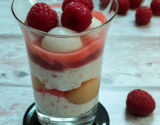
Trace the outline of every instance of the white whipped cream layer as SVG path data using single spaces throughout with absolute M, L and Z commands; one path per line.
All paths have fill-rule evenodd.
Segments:
M 102 25 L 101 21 L 94 17 L 93 17 L 91 25 L 90 24 L 89 29 L 92 29 L 97 27 L 101 25 Z M 99 37 L 99 36 L 101 29 L 96 29 L 96 30 L 90 33 L 89 32 L 89 37 L 91 37 L 95 38 Z
M 58 26 L 61 27 L 62 27 L 61 20 L 61 15 L 63 12 L 61 7 L 53 7 L 52 9 L 57 12 L 59 19 L 59 21 Z
M 75 37 L 70 37 L 64 38 L 56 37 L 48 35 L 46 35 L 42 40 L 41 45 L 44 49 L 48 50 L 48 51 L 61 53 L 72 52 L 81 48 L 82 48 L 83 44 L 82 46 L 81 38 L 79 36 Z M 77 33 L 77 32 L 74 31 L 64 27 L 56 27 L 54 28 L 47 33 L 52 34 L 65 35 L 69 35 Z
M 101 21 L 94 17 L 92 19 L 92 23 L 90 24 L 89 29 L 92 29 L 97 27 L 101 25 L 102 25 Z
M 56 14 L 62 14 L 63 12 L 61 7 L 53 7 L 52 9 L 58 13 Z
M 54 89 L 62 91 L 66 91 L 71 90 L 77 88 L 78 88 L 81 86 L 82 82 L 99 77 L 100 77 L 101 73 L 102 62 L 103 60 L 103 56 L 102 54 L 99 58 L 87 64 L 77 68 L 70 68 L 62 72 L 56 71 L 47 70 L 36 64 L 31 60 L 29 58 L 30 69 L 32 74 L 36 76 L 43 84 L 45 84 L 46 89 Z
M 35 102 L 38 108 L 43 112 L 47 114 L 52 115 L 56 117 L 76 117 L 80 115 L 85 113 L 94 107 L 98 102 L 98 93 L 97 95 L 94 99 L 87 103 L 81 105 L 77 105 L 70 102 L 66 99 L 62 97 L 58 98 L 57 96 L 51 95 L 47 93 L 43 94 L 39 92 L 38 92 L 33 89 L 34 92 Z
M 101 28 L 100 29 L 96 29 L 93 31 L 88 33 L 83 36 L 85 39 L 94 38 L 98 38 L 100 34 Z M 94 17 L 92 19 L 92 23 L 90 25 L 87 29 L 88 30 L 90 30 L 99 26 L 102 25 L 101 21 Z

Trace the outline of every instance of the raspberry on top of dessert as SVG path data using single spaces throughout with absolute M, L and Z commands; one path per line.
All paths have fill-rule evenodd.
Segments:
M 62 5 L 62 9 L 64 12 L 64 7 L 65 9 L 66 5 L 72 2 L 75 2 L 83 4 L 87 7 L 88 7 L 89 10 L 92 11 L 94 7 L 93 2 L 92 0 L 64 0 Z
M 86 60 L 90 61 L 94 59 L 87 60 L 88 57 L 95 53 L 95 54 L 102 50 L 104 45 L 105 40 L 104 35 L 104 31 L 98 32 L 100 33 L 93 32 L 92 35 L 89 33 L 90 36 L 83 40 L 83 36 L 72 37 L 68 38 L 58 38 L 47 35 L 42 39 L 38 39 L 34 41 L 31 41 L 27 30 L 25 34 L 28 52 L 31 58 L 37 58 L 40 60 L 37 62 L 45 62 L 53 67 L 58 67 L 54 65 L 56 64 L 60 64 L 60 67 L 64 68 L 71 67 L 80 63 L 80 61 L 85 62 L 82 60 Z M 81 31 L 89 29 L 95 28 L 104 23 L 107 21 L 106 17 L 100 12 L 93 11 L 92 14 L 86 6 L 80 3 L 75 3 L 73 2 L 66 5 L 65 9 L 60 17 L 54 19 L 56 22 L 57 27 L 52 28 L 48 33 L 52 34 L 61 35 L 69 35 L 77 33 L 77 32 L 68 28 L 69 26 L 70 28 L 70 23 L 67 24 L 68 27 L 59 27 L 57 21 L 58 18 L 62 18 L 60 19 L 58 20 L 67 23 L 64 21 L 67 17 L 68 21 L 69 22 L 75 20 L 79 23 L 75 24 L 76 28 L 74 28 Z M 49 9 L 47 4 L 42 3 L 38 3 L 33 6 L 28 14 L 28 15 L 33 11 L 32 8 L 37 8 L 36 13 L 42 9 L 38 8 L 37 5 L 40 6 L 40 4 L 43 8 L 43 10 L 46 6 L 48 10 Z M 39 16 L 35 17 L 37 18 L 44 19 L 44 23 L 46 21 L 45 18 L 47 19 L 49 18 L 45 16 L 41 16 L 41 14 L 44 15 L 48 11 L 43 11 L 43 13 L 39 12 Z M 30 26 L 28 23 L 29 20 L 33 21 L 35 19 L 33 18 L 30 19 L 30 16 L 27 16 L 26 23 L 29 27 Z M 79 18 L 80 13 L 83 13 L 83 16 L 87 15 L 91 15 L 86 17 L 89 17 L 87 18 L 82 18 L 84 17 Z M 56 8 L 60 7 L 61 8 L 60 4 L 56 5 L 51 5 L 54 11 L 54 7 Z M 59 12 L 52 11 L 55 13 L 60 13 L 60 9 L 55 9 Z M 75 8 L 79 8 L 80 6 L 82 11 L 78 11 L 79 10 Z M 70 13 L 71 15 L 70 17 L 66 16 L 66 12 L 68 16 Z M 77 28 L 83 28 L 83 30 L 81 30 Z M 76 13 L 79 16 L 75 17 Z M 42 25 L 45 27 L 46 23 Z M 58 14 L 57 15 L 55 14 L 56 18 Z M 86 26 L 86 22 L 88 22 L 87 24 Z M 46 24 L 50 26 L 52 25 Z M 64 16 L 65 19 L 63 19 Z M 62 25 L 64 25 L 63 22 Z M 85 24 L 85 26 L 82 25 Z
M 36 29 L 47 32 L 53 28 L 57 27 L 58 23 L 58 17 L 57 12 L 50 8 L 50 6 L 45 3 L 37 3 L 33 6 L 32 6 L 27 16 L 26 22 L 28 26 L 29 26 Z

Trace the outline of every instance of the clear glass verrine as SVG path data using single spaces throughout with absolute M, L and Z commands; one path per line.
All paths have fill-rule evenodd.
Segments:
M 92 124 L 95 120 L 98 102 L 98 96 L 100 83 L 102 63 L 103 59 L 103 52 L 110 24 L 112 20 L 116 14 L 118 9 L 118 4 L 116 0 L 112 0 L 105 5 L 102 0 L 93 0 L 94 6 L 94 11 L 97 11 L 103 13 L 107 20 L 104 22 L 101 21 L 101 25 L 92 29 L 92 28 L 80 33 L 74 33 L 67 30 L 68 35 L 58 34 L 58 32 L 62 32 L 62 26 L 58 26 L 51 32 L 49 31 L 48 33 L 41 31 L 37 30 L 26 25 L 25 22 L 28 13 L 31 7 L 37 2 L 44 2 L 57 11 L 61 9 L 62 0 L 54 0 L 56 1 L 48 0 L 13 0 L 12 7 L 12 12 L 15 17 L 19 23 L 24 36 L 27 50 L 32 82 L 34 95 L 38 118 L 41 124 L 47 125 L 48 124 L 64 124 L 62 125 L 68 124 L 72 125 Z M 49 44 L 51 41 L 52 43 L 51 47 L 54 48 L 54 51 L 47 50 L 43 45 Z M 62 13 L 61 11 L 58 13 Z

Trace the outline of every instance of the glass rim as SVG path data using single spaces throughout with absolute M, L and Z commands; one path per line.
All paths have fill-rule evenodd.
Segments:
M 84 31 L 79 33 L 75 33 L 70 35 L 63 35 L 53 34 L 46 32 L 36 29 L 33 28 L 28 26 L 21 21 L 16 15 L 14 12 L 13 5 L 16 0 L 13 0 L 11 6 L 12 13 L 17 21 L 19 22 L 19 24 L 28 29 L 35 32 L 42 33 L 40 34 L 45 34 L 51 36 L 64 38 L 69 37 L 74 37 L 84 35 L 84 34 L 92 32 L 97 30 L 103 27 L 109 23 L 110 21 L 111 23 L 111 21 L 116 15 L 118 11 L 119 5 L 118 6 L 118 2 L 119 1 L 115 0 L 117 8 L 116 6 L 116 10 L 112 16 L 109 20 L 106 20 L 108 21 L 104 23 L 97 27 L 93 28 L 89 30 Z M 114 0 L 110 0 L 112 1 Z

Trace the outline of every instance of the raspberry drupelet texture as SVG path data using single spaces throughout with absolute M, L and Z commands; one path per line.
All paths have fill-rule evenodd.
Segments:
M 155 102 L 151 95 L 148 93 L 140 89 L 137 89 L 132 91 L 128 94 L 126 102 L 127 110 L 131 113 L 135 115 L 141 116 L 145 116 L 148 115 L 153 112 L 156 106 Z
M 68 4 L 65 8 L 61 16 L 61 22 L 63 27 L 67 27 L 67 28 L 77 31 L 77 32 L 81 32 L 87 29 L 92 22 L 92 15 L 89 9 L 84 5 L 80 3 L 79 3 L 72 2 Z
M 135 15 L 136 19 L 136 22 L 139 24 L 144 25 L 150 22 L 150 18 L 151 19 L 153 15 L 152 11 L 149 7 L 145 6 L 142 6 L 138 8 Z
M 101 9 L 105 9 L 108 5 L 110 2 L 110 0 L 100 0 L 100 5 Z
M 64 7 L 65 9 L 66 5 L 72 2 L 75 2 L 83 4 L 88 7 L 89 10 L 92 11 L 94 7 L 93 1 L 91 0 L 64 0 L 62 5 L 62 9 L 64 12 Z
M 160 0 L 154 0 L 152 1 L 150 6 L 152 10 L 154 15 L 160 16 Z
M 129 0 L 118 0 L 119 7 L 118 12 L 118 14 L 122 14 L 127 12 L 129 10 L 130 6 Z
M 130 4 L 130 8 L 133 9 L 137 8 L 141 5 L 142 1 L 143 0 L 129 0 Z
M 46 3 L 36 3 L 36 4 L 32 6 L 27 16 L 26 22 L 28 26 L 29 26 L 36 29 L 46 32 L 50 31 L 52 28 L 57 27 L 58 23 L 58 16 L 56 12 L 57 11 L 52 10 Z

